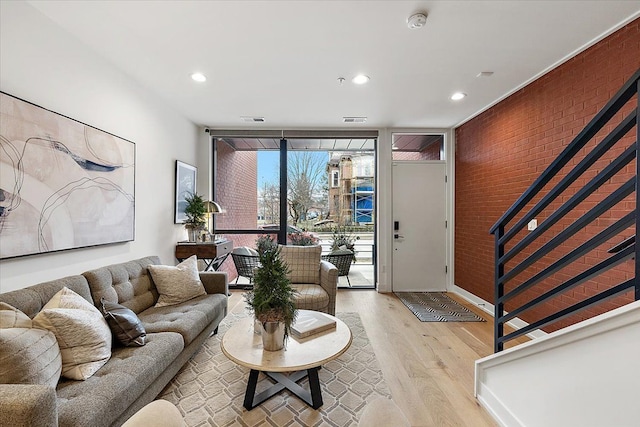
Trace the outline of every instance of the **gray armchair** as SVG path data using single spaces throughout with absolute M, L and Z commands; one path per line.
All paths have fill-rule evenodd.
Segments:
M 296 304 L 297 308 L 324 312 L 335 316 L 335 309 L 338 278 L 338 269 L 332 264 L 321 259 L 321 246 L 281 246 L 281 257 L 290 269 L 289 278 L 293 286 L 298 292 L 296 296 Z

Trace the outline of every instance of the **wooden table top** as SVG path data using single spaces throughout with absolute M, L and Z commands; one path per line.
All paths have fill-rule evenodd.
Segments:
M 336 329 L 318 333 L 303 339 L 297 339 L 290 335 L 285 345 L 285 349 L 277 351 L 263 351 L 262 337 L 254 332 L 254 317 L 249 317 L 236 322 L 224 335 L 221 342 L 221 348 L 223 352 L 229 359 L 242 366 L 261 371 L 272 372 L 288 372 L 304 370 L 319 366 L 338 357 L 348 349 L 352 341 L 352 335 L 348 326 L 339 319 L 331 316 L 336 322 Z

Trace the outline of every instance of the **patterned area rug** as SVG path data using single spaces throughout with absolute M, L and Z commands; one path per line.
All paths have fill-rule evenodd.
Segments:
M 339 358 L 324 365 L 319 371 L 319 375 L 324 405 L 315 411 L 295 396 L 285 390 L 249 412 L 242 406 L 249 373 L 249 369 L 237 365 L 225 357 L 220 348 L 220 339 L 231 324 L 247 315 L 230 314 L 220 325 L 218 335 L 209 338 L 201 349 L 185 366 L 158 397 L 176 404 L 181 411 L 188 426 L 349 426 L 356 425 L 360 415 L 367 403 L 379 397 L 390 398 L 390 394 L 358 313 L 338 313 L 337 317 L 344 321 L 352 331 L 353 340 L 349 349 Z M 273 384 L 261 373 L 256 390 L 260 392 Z M 308 383 L 306 379 L 298 383 L 308 390 Z
M 423 293 L 415 292 L 394 293 L 421 322 L 484 322 L 485 320 L 457 302 L 453 300 L 444 293 L 440 292 L 425 292 Z

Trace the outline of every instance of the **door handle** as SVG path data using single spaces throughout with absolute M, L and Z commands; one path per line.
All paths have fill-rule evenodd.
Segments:
M 405 237 L 405 236 L 397 234 L 394 234 L 394 239 L 404 239 Z

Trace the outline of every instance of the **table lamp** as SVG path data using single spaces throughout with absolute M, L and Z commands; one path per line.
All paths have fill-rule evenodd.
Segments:
M 213 201 L 205 201 L 206 216 L 207 216 L 209 234 L 210 234 L 211 241 L 215 241 L 215 235 L 213 226 L 212 221 L 212 215 L 224 212 L 224 211 L 218 203 Z

